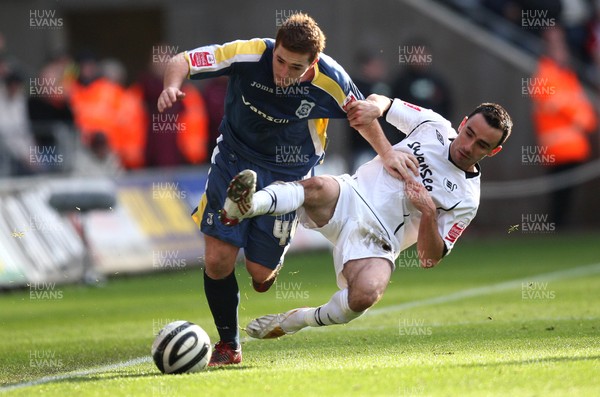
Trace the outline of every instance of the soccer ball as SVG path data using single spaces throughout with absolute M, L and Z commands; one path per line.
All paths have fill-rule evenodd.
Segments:
M 154 341 L 151 350 L 152 357 L 156 365 L 161 372 L 167 374 L 176 374 L 198 372 L 204 370 L 208 365 L 211 356 L 212 348 L 209 337 L 205 331 L 199 326 L 191 322 L 179 320 L 168 324 L 160 330 Z

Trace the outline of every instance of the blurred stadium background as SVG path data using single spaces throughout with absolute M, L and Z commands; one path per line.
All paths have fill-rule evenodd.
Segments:
M 502 154 L 483 163 L 482 201 L 478 217 L 464 238 L 505 237 L 509 234 L 582 233 L 600 229 L 600 216 L 595 205 L 600 193 L 599 134 L 590 134 L 592 157 L 565 177 L 548 178 L 543 148 L 537 145 L 532 120 L 532 95 L 528 87 L 543 49 L 541 34 L 545 27 L 564 24 L 575 37 L 583 31 L 585 37 L 571 45 L 575 68 L 595 109 L 599 110 L 598 48 L 587 46 L 598 23 L 598 3 L 586 0 L 541 2 L 534 14 L 535 1 L 432 0 L 328 1 L 245 1 L 77 0 L 3 0 L 0 6 L 0 71 L 4 113 L 0 120 L 0 234 L 0 288 L 23 287 L 31 283 L 99 282 L 107 275 L 175 269 L 202 264 L 202 238 L 189 217 L 203 191 L 216 131 L 215 122 L 222 104 L 222 81 L 190 82 L 189 105 L 171 118 L 159 115 L 151 105 L 161 67 L 176 53 L 202 45 L 255 37 L 273 37 L 281 21 L 298 10 L 312 15 L 327 35 L 326 53 L 338 60 L 347 71 L 375 91 L 394 95 L 398 77 L 413 66 L 422 66 L 431 77 L 411 86 L 417 105 L 443 104 L 446 115 L 455 125 L 479 103 L 487 101 L 502 103 L 512 115 L 515 129 Z M 319 173 L 353 172 L 361 148 L 351 145 L 353 138 L 345 120 L 336 120 L 330 127 L 328 156 Z M 575 188 L 565 224 L 557 225 L 550 208 L 550 194 L 564 184 Z M 300 231 L 292 247 L 298 251 L 326 246 L 315 234 Z M 85 88 L 102 77 L 105 82 L 100 93 L 85 95 Z M 518 7 L 516 14 L 501 7 L 507 5 Z M 551 7 L 562 2 L 560 13 Z M 524 13 L 519 4 L 530 8 Z

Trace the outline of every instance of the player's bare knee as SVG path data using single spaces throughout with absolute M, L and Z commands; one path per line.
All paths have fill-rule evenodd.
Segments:
M 375 305 L 382 297 L 387 286 L 387 279 L 384 278 L 380 279 L 376 277 L 359 277 L 354 279 L 353 279 L 349 286 L 349 293 L 348 297 L 350 309 L 357 312 L 363 311 Z
M 378 300 L 371 296 L 362 296 L 349 300 L 349 307 L 352 311 L 357 312 L 361 312 L 366 310 L 373 306 Z
M 335 210 L 335 206 L 339 193 L 339 186 L 336 180 L 331 177 L 324 176 L 310 178 L 300 182 L 304 188 L 305 196 L 303 206 L 307 215 L 318 227 L 322 227 L 329 222 Z M 338 192 L 336 195 L 336 187 Z
M 227 277 L 233 270 L 235 266 L 235 261 L 231 261 L 228 257 L 220 254 L 216 251 L 210 251 L 206 252 L 204 259 L 205 267 L 205 271 L 207 275 L 211 278 L 216 279 L 221 279 Z
M 223 279 L 230 275 L 234 269 L 235 263 L 230 266 L 223 261 L 215 258 L 205 257 L 205 271 L 206 275 L 212 279 L 216 280 Z
M 266 273 L 260 272 L 249 272 L 254 282 L 259 283 L 263 283 L 267 281 L 272 278 L 273 274 L 273 272 Z
M 269 280 L 275 276 L 275 271 L 267 267 L 251 261 L 246 260 L 246 267 L 248 271 L 254 282 L 259 283 L 263 283 Z
M 355 291 L 350 290 L 349 295 L 348 302 L 350 309 L 356 312 L 360 312 L 368 309 L 376 304 L 381 298 L 383 294 L 383 290 L 376 288 L 371 289 Z
M 230 275 L 234 269 L 238 251 L 239 249 L 232 245 L 211 237 L 209 236 L 205 236 L 205 245 L 206 249 L 204 258 L 205 272 L 207 276 L 213 279 L 222 279 Z
M 204 271 L 206 275 L 214 280 L 220 280 L 225 278 L 225 277 L 229 276 L 235 267 L 235 263 L 231 266 L 227 266 L 222 262 L 206 260 L 204 267 Z

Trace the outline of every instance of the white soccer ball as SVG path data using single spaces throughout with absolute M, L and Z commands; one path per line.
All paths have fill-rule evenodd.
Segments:
M 190 322 L 181 320 L 167 324 L 164 328 L 160 330 L 154 341 L 151 351 L 152 357 L 156 365 L 161 372 L 167 374 L 176 374 L 198 372 L 204 370 L 208 365 L 211 356 L 212 348 L 208 334 L 199 326 Z

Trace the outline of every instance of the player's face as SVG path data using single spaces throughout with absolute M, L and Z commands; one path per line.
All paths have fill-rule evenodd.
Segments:
M 273 71 L 275 84 L 280 87 L 287 87 L 293 84 L 297 84 L 303 80 L 309 70 L 312 70 L 314 63 L 309 62 L 310 53 L 305 54 L 293 52 L 288 50 L 281 45 L 278 45 L 273 52 Z
M 493 156 L 499 151 L 501 147 L 496 147 L 503 133 L 498 129 L 491 127 L 487 122 L 482 114 L 478 113 L 470 118 L 465 118 L 459 127 L 457 136 L 450 146 L 450 155 L 454 163 L 460 168 L 466 171 L 473 171 L 474 165 L 476 163 L 486 156 Z

